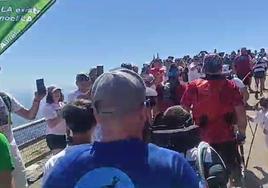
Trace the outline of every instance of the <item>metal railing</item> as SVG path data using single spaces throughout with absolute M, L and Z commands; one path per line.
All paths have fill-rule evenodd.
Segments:
M 33 121 L 17 127 L 13 129 L 14 136 L 22 155 L 26 167 L 44 158 L 48 155 L 49 155 L 49 150 L 46 144 L 45 138 L 46 132 L 46 123 L 44 118 L 34 121 Z

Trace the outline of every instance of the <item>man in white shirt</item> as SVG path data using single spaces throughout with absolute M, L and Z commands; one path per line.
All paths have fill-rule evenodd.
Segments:
M 83 73 L 79 73 L 81 74 L 77 74 L 76 79 L 76 84 L 78 88 L 78 89 L 68 95 L 68 97 L 67 102 L 70 103 L 74 102 L 77 99 L 90 99 L 90 95 L 91 85 L 92 84 L 90 79 L 88 75 Z
M 230 70 L 230 66 L 226 64 L 224 64 L 222 68 L 222 73 L 228 78 L 233 81 L 236 86 L 238 87 L 240 92 L 243 97 L 243 100 L 246 105 L 247 105 L 247 102 L 249 98 L 249 94 L 247 88 L 247 87 L 243 82 L 242 80 L 237 77 L 237 76 L 232 74 L 232 70 Z
M 12 130 L 11 113 L 15 113 L 20 116 L 26 119 L 31 120 L 35 119 L 37 113 L 39 109 L 40 102 L 44 97 L 45 95 L 36 95 L 33 101 L 32 107 L 29 109 L 27 109 L 22 105 L 13 97 L 9 94 L 0 91 L 0 132 L 4 134 L 8 139 L 11 145 L 11 152 L 15 160 L 14 159 L 15 168 L 12 174 L 14 178 L 15 182 L 15 187 L 18 188 L 23 188 L 27 187 L 27 183 L 25 169 L 19 150 L 14 138 Z
M 201 78 L 203 75 L 200 70 L 197 64 L 198 63 L 193 62 L 189 65 L 188 80 L 190 82 L 197 79 Z

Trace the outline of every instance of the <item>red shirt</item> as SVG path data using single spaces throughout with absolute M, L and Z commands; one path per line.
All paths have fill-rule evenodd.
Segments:
M 248 55 L 241 55 L 237 57 L 236 57 L 234 61 L 234 66 L 237 73 L 237 75 L 245 76 L 246 75 L 252 70 L 251 59 L 252 58 Z
M 158 94 L 158 103 L 157 101 L 158 111 L 160 112 L 164 112 L 168 108 L 175 105 L 179 105 L 182 97 L 186 89 L 186 85 L 182 84 L 179 84 L 176 89 L 175 97 L 176 95 L 176 97 L 174 101 L 172 100 L 164 100 L 164 95 L 163 90 L 164 92 L 164 87 L 163 85 L 157 86 L 156 90 Z
M 233 125 L 228 124 L 225 119 L 225 114 L 230 113 L 234 113 L 234 106 L 244 105 L 238 88 L 234 84 L 233 82 L 226 80 L 203 80 L 199 79 L 192 82 L 188 85 L 186 90 L 183 96 L 181 101 L 181 105 L 186 107 L 192 110 L 194 119 L 196 124 L 200 126 L 200 132 L 202 140 L 207 142 L 211 144 L 221 143 L 234 140 L 234 134 Z M 208 118 L 206 125 L 202 126 L 199 125 L 200 120 L 203 115 L 207 116 Z

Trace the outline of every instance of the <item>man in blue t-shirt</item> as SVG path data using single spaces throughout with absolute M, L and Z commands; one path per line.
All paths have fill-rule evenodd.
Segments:
M 92 89 L 92 101 L 96 119 L 100 127 L 101 137 L 99 142 L 95 142 L 90 146 L 81 147 L 69 153 L 58 162 L 45 182 L 43 188 L 152 188 L 199 188 L 197 175 L 186 161 L 179 153 L 159 147 L 155 145 L 146 143 L 142 141 L 144 125 L 146 120 L 145 89 L 145 85 L 141 77 L 131 70 L 122 69 L 103 74 L 95 82 Z

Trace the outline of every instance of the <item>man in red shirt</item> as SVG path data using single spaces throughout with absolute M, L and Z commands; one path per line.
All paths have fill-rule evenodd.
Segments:
M 178 67 L 174 64 L 172 64 L 168 73 L 168 80 L 163 84 L 158 84 L 156 88 L 156 90 L 158 94 L 157 100 L 157 104 L 158 112 L 163 112 L 168 108 L 175 105 L 179 105 L 180 103 L 180 101 L 185 91 L 186 87 L 184 84 L 180 83 L 179 78 L 180 75 Z
M 215 54 L 209 54 L 204 59 L 203 71 L 206 75 L 205 79 L 199 79 L 189 83 L 181 101 L 181 105 L 187 110 L 192 111 L 194 120 L 195 122 L 200 128 L 201 139 L 209 143 L 220 154 L 232 176 L 233 180 L 239 180 L 240 176 L 241 168 L 237 161 L 239 156 L 237 148 L 237 141 L 234 132 L 234 124 L 238 124 L 239 133 L 238 135 L 239 141 L 244 141 L 247 121 L 246 120 L 246 114 L 243 101 L 238 89 L 233 82 L 226 79 L 224 75 L 222 75 L 222 70 L 223 58 Z
M 244 83 L 246 85 L 249 87 L 250 91 L 252 91 L 251 87 L 252 73 L 252 65 L 251 63 L 252 59 L 248 53 L 247 49 L 246 48 L 242 48 L 241 51 L 241 55 L 238 55 L 234 60 L 233 69 L 237 75 L 239 79 L 241 79 Z

